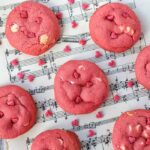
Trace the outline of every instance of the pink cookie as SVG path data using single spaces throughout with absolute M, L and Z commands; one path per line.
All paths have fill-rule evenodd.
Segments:
M 142 109 L 144 110 L 135 110 L 126 112 L 122 114 L 116 122 L 113 131 L 113 136 L 112 143 L 113 141 L 114 150 L 150 150 L 150 110 L 146 110 Z
M 81 146 L 79 145 L 81 145 L 77 135 L 75 133 L 68 131 L 57 129 L 53 130 L 49 130 L 42 133 L 38 135 L 35 139 L 32 144 L 31 150 L 81 150 Z
M 14 47 L 18 50 L 30 55 L 39 55 L 43 53 L 53 46 L 56 42 L 60 36 L 60 29 L 57 18 L 56 17 L 52 10 L 41 4 L 31 1 L 26 1 L 28 2 L 24 2 L 13 9 L 9 15 L 7 19 L 6 28 L 6 35 L 11 45 Z
M 14 138 L 26 132 L 35 124 L 36 118 L 36 109 L 35 104 L 32 97 L 23 89 L 20 87 L 13 85 L 7 85 L 9 86 L 0 87 L 0 138 L 5 139 L 9 139 Z
M 136 60 L 135 67 L 135 71 L 137 79 L 139 82 L 140 83 L 146 88 L 149 90 L 150 90 L 150 46 L 148 46 L 144 48 L 139 54 Z
M 106 98 L 108 94 L 108 82 L 106 77 L 101 69 L 95 64 L 91 62 L 84 60 L 71 60 L 73 61 L 69 61 L 61 66 L 58 71 L 55 78 L 55 88 L 54 86 L 55 92 L 55 96 L 56 100 L 61 107 L 67 112 L 74 114 L 82 114 L 89 113 L 93 111 L 99 107 L 104 101 Z
M 97 9 L 96 11 L 93 15 L 90 20 L 90 26 L 89 24 L 90 32 L 91 36 L 95 43 L 106 50 L 114 52 L 121 52 L 125 51 L 130 48 L 136 43 L 140 36 L 141 32 L 141 28 L 140 23 L 135 13 L 126 5 L 119 3 L 109 3 Z

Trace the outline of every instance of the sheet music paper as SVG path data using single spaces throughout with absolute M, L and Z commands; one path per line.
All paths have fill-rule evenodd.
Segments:
M 118 0 L 120 2 L 129 5 L 138 15 L 142 25 L 142 30 L 143 32 L 140 39 L 133 48 L 124 53 L 118 54 L 107 52 L 95 45 L 91 39 L 88 27 L 89 19 L 93 12 L 100 6 L 110 2 L 116 2 L 117 0 L 76 0 L 75 4 L 71 5 L 68 4 L 67 0 L 38 0 L 39 2 L 52 8 L 56 12 L 63 12 L 63 18 L 60 22 L 62 29 L 62 36 L 57 44 L 52 49 L 52 50 L 38 57 L 34 57 L 23 54 L 11 47 L 6 38 L 4 32 L 6 18 L 10 11 L 23 0 L 0 0 L 0 37 L 2 40 L 2 44 L 0 47 L 0 85 L 12 84 L 16 84 L 28 90 L 35 100 L 38 110 L 37 123 L 29 132 L 15 139 L 6 141 L 7 148 L 3 148 L 3 143 L 0 149 L 5 150 L 30 150 L 33 139 L 40 133 L 46 130 L 55 128 L 68 129 L 74 131 L 80 138 L 82 145 L 82 150 L 112 150 L 111 137 L 112 139 L 112 129 L 115 121 L 121 113 L 128 110 L 141 108 L 150 109 L 150 92 L 139 85 L 135 78 L 134 65 L 136 57 L 142 48 L 149 44 L 150 44 L 150 18 L 148 13 L 150 8 L 150 0 Z M 54 78 L 58 68 L 65 62 L 72 59 L 86 59 L 96 63 L 98 66 L 102 68 L 108 77 L 110 90 L 109 96 L 104 104 L 98 109 L 92 113 L 84 115 L 72 115 L 65 112 L 56 104 L 54 97 Z M 18 58 L 19 62 L 19 66 L 14 68 L 14 67 L 10 65 L 10 60 Z M 27 76 L 21 81 L 18 80 L 16 74 L 21 71 Z M 34 82 L 30 83 L 26 78 L 30 73 L 36 76 Z M 109 67 L 107 63 L 111 60 L 115 60 L 118 65 L 114 68 Z M 89 4 L 89 10 L 83 11 L 81 7 L 83 1 Z M 85 38 L 88 43 L 84 46 L 79 45 L 78 42 L 80 38 Z M 79 126 L 72 128 L 71 121 L 75 119 L 79 119 Z M 77 20 L 79 26 L 75 29 L 71 29 L 71 21 Z M 113 97 L 116 93 L 121 96 L 121 100 L 117 103 L 114 102 Z M 40 58 L 43 58 L 47 63 L 43 66 L 38 66 L 37 63 Z M 132 80 L 136 83 L 132 88 L 127 88 L 127 81 Z M 96 112 L 103 111 L 104 117 L 100 119 L 96 119 Z M 70 45 L 72 51 L 68 53 L 64 53 L 63 50 L 66 45 Z M 95 131 L 96 135 L 92 137 L 88 137 L 89 128 Z M 95 51 L 98 50 L 104 55 L 99 58 L 95 58 Z M 50 109 L 53 113 L 53 117 L 46 117 L 45 112 Z

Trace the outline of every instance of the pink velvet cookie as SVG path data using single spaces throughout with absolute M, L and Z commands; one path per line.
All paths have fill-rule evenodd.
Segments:
M 49 130 L 42 133 L 38 135 L 35 139 L 32 144 L 31 150 L 81 150 L 81 145 L 77 135 L 75 133 L 68 131 L 57 129 L 53 130 Z
M 140 109 L 142 110 L 135 110 L 126 112 L 122 114 L 116 122 L 113 131 L 113 136 L 112 143 L 113 141 L 114 150 L 150 150 L 150 110 L 144 110 Z
M 0 139 L 9 139 L 14 138 L 26 132 L 35 124 L 36 118 L 36 109 L 35 104 L 32 97 L 23 89 L 20 87 L 13 85 L 7 85 L 9 86 L 0 87 Z
M 55 80 L 54 91 L 55 89 L 55 96 L 56 100 L 60 106 L 61 107 L 67 112 L 74 114 L 82 114 L 89 113 L 93 111 L 99 107 L 104 101 L 106 98 L 108 94 L 108 82 L 106 77 L 101 69 L 95 64 L 91 62 L 84 60 L 73 60 L 67 62 L 60 67 L 56 75 Z
M 90 20 L 90 26 L 89 24 L 90 32 L 91 36 L 95 43 L 106 50 L 114 52 L 121 52 L 125 51 L 130 48 L 136 43 L 140 36 L 141 32 L 141 28 L 140 23 L 135 13 L 126 5 L 119 3 L 109 3 L 97 9 L 96 11 L 93 15 Z
M 7 19 L 6 28 L 6 35 L 11 45 L 21 52 L 31 55 L 39 55 L 43 53 L 53 46 L 56 42 L 60 36 L 60 27 L 58 23 L 58 21 L 55 15 L 52 11 L 52 10 L 41 4 L 31 1 L 26 1 L 28 2 L 24 2 L 13 9 L 9 15 Z
M 146 88 L 149 90 L 150 90 L 150 46 L 148 46 L 144 48 L 139 54 L 136 60 L 135 67 L 135 71 L 137 79 L 139 82 L 140 83 Z

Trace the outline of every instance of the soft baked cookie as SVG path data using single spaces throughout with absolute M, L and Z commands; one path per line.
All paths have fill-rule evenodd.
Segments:
M 42 133 L 38 135 L 35 139 L 32 144 L 31 150 L 81 150 L 81 145 L 77 135 L 75 133 L 68 131 L 57 129 L 53 130 L 49 130 Z
M 58 23 L 58 21 L 55 15 L 52 11 L 52 10 L 41 4 L 31 1 L 26 1 L 28 2 L 24 2 L 13 9 L 9 15 L 7 19 L 6 28 L 6 35 L 11 45 L 14 47 L 18 50 L 30 55 L 39 55 L 43 53 L 53 46 L 56 42 L 60 36 L 60 27 Z
M 139 38 L 141 33 L 141 28 L 140 23 L 135 13 L 126 5 L 119 3 L 109 3 L 97 9 L 95 13 L 93 15 L 90 20 L 90 26 L 89 24 L 90 32 L 91 36 L 95 43 L 106 50 L 114 52 L 122 52 L 132 47 L 136 42 Z
M 150 110 L 144 110 L 140 109 L 142 110 L 135 110 L 126 112 L 122 114 L 116 122 L 113 131 L 113 137 L 112 141 L 114 148 L 114 150 L 150 150 Z
M 74 114 L 82 114 L 89 113 L 93 111 L 99 107 L 104 101 L 106 98 L 108 94 L 108 82 L 106 77 L 101 69 L 95 64 L 91 62 L 84 60 L 71 60 L 62 65 L 59 69 L 56 75 L 55 80 L 54 88 L 56 101 L 57 101 L 60 106 L 67 112 Z
M 135 69 L 136 77 L 140 84 L 141 84 L 146 88 L 149 90 L 150 90 L 150 46 L 148 46 L 144 48 L 139 54 L 136 60 L 135 67 Z
M 0 139 L 7 139 L 14 138 L 26 132 L 35 124 L 36 118 L 36 109 L 35 104 L 32 97 L 23 89 L 20 87 L 13 85 L 7 85 L 9 86 L 0 87 Z

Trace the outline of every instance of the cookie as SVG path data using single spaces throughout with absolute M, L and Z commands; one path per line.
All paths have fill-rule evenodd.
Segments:
M 142 110 L 135 110 L 126 112 L 122 114 L 116 122 L 114 126 L 113 133 L 113 137 L 112 141 L 114 148 L 114 150 L 150 150 L 150 110 L 145 110 L 140 109 Z
M 150 90 L 150 46 L 148 46 L 144 48 L 139 54 L 136 60 L 135 67 L 135 69 L 136 77 L 140 84 L 141 84 L 146 88 L 149 90 Z
M 37 56 L 45 52 L 55 44 L 60 36 L 60 27 L 58 23 L 58 21 L 55 15 L 52 11 L 52 10 L 41 4 L 32 1 L 28 1 L 22 3 L 13 9 L 10 13 L 7 19 L 6 28 L 6 35 L 10 44 L 18 50 L 26 54 Z
M 109 3 L 97 9 L 95 13 L 91 16 L 90 23 L 89 27 L 91 36 L 94 42 L 98 45 L 106 50 L 119 53 L 119 52 L 123 52 L 130 48 L 136 43 L 139 38 L 141 34 L 141 29 L 140 22 L 137 17 L 135 13 L 126 5 L 119 3 Z
M 0 87 L 0 139 L 9 139 L 14 138 L 26 132 L 35 124 L 36 118 L 36 109 L 35 104 L 32 97 L 23 89 L 21 87 L 13 85 L 7 85 L 9 86 Z
M 93 111 L 99 107 L 104 101 L 106 98 L 108 94 L 108 82 L 106 77 L 101 69 L 95 64 L 91 62 L 84 60 L 71 60 L 62 65 L 59 69 L 56 75 L 55 79 L 54 88 L 55 94 L 55 98 L 58 104 L 67 112 L 74 114 L 84 114 L 89 113 Z
M 77 135 L 75 133 L 68 131 L 57 129 L 53 130 L 49 130 L 42 133 L 38 135 L 35 139 L 32 144 L 31 150 L 81 150 L 81 145 Z

